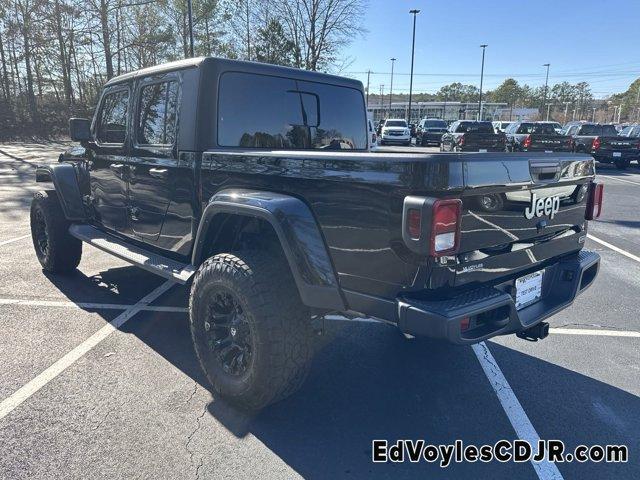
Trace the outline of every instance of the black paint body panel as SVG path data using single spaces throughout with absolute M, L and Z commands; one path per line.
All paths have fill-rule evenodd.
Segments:
M 216 143 L 218 81 L 223 72 L 245 72 L 325 83 L 363 90 L 361 82 L 323 74 L 256 63 L 209 58 L 188 60 L 135 72 L 110 80 L 108 88 L 130 88 L 129 126 L 134 124 L 135 99 L 141 83 L 175 77 L 181 82 L 176 143 L 164 149 L 138 146 L 130 133 L 122 146 L 107 146 L 89 142 L 82 163 L 89 170 L 94 213 L 93 224 L 136 242 L 144 242 L 149 249 L 198 266 L 207 250 L 207 229 L 219 213 L 258 217 L 271 223 L 285 251 L 304 302 L 309 306 L 340 311 L 352 310 L 397 321 L 396 299 L 408 294 L 435 297 L 451 295 L 466 289 L 503 282 L 545 263 L 552 263 L 581 249 L 586 234 L 585 199 L 576 193 L 595 177 L 594 162 L 589 155 L 521 153 L 446 153 L 437 154 L 357 151 L 244 149 L 237 147 L 219 147 Z M 411 251 L 402 239 L 402 204 L 407 195 L 462 199 L 462 234 L 459 254 L 435 260 L 426 253 Z M 560 208 L 554 218 L 526 220 L 524 213 L 532 194 L 562 196 Z M 488 148 L 504 149 L 503 136 L 491 136 Z M 151 177 L 151 170 L 166 170 L 163 178 Z M 113 163 L 126 165 L 114 174 Z

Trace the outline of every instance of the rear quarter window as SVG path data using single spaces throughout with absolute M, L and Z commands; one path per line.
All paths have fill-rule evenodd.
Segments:
M 279 77 L 237 72 L 226 72 L 221 77 L 218 98 L 218 129 L 217 142 L 219 146 L 273 149 L 356 149 L 363 150 L 367 148 L 367 123 L 363 96 L 360 91 L 351 88 Z

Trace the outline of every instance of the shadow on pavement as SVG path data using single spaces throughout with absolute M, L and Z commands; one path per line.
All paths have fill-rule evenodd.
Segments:
M 425 439 L 428 443 L 451 443 L 460 438 L 466 444 L 491 444 L 501 439 L 515 439 L 515 433 L 471 349 L 421 341 L 407 341 L 392 328 L 374 324 L 330 323 L 322 347 L 316 356 L 308 380 L 299 392 L 253 417 L 238 411 L 219 398 L 208 406 L 209 413 L 237 437 L 254 436 L 300 475 L 310 478 L 360 477 L 399 478 L 434 476 L 441 478 L 537 478 L 530 463 L 460 463 L 443 470 L 437 464 L 419 463 L 375 464 L 371 463 L 371 440 Z M 633 459 L 639 450 L 637 433 L 640 429 L 640 399 L 616 387 L 500 345 L 490 343 L 491 349 L 542 438 L 560 438 L 571 448 L 578 444 L 628 444 L 632 461 L 626 464 L 578 463 L 559 465 L 561 472 L 569 478 L 640 478 L 638 462 Z M 209 386 L 199 367 L 192 347 L 186 314 L 143 312 L 122 327 L 122 331 L 134 335 L 173 365 L 205 388 Z M 136 284 L 145 283 L 145 292 L 150 289 L 148 274 L 133 267 L 106 270 L 93 277 L 79 276 L 62 281 L 52 280 L 63 292 L 76 295 L 74 288 L 94 292 L 105 290 L 100 296 L 121 304 L 123 292 L 138 289 L 137 300 L 143 295 Z M 176 302 L 182 297 L 186 303 L 188 288 L 177 287 L 171 294 Z

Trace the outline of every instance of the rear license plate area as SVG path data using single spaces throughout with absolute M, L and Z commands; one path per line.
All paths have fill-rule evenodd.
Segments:
M 621 157 L 621 152 L 613 152 L 613 157 Z
M 542 292 L 542 285 L 544 273 L 544 269 L 518 278 L 515 282 L 515 288 L 516 292 L 515 297 L 515 301 L 516 309 L 519 310 L 536 302 L 541 298 Z

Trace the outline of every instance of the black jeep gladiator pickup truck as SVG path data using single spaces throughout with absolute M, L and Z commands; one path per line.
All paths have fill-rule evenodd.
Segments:
M 573 138 L 574 152 L 587 153 L 594 157 L 598 161 L 604 163 L 612 163 L 619 169 L 626 169 L 632 160 L 640 160 L 640 144 L 637 139 L 619 135 L 614 125 L 606 124 L 584 123 L 571 126 L 565 133 Z
M 537 339 L 547 335 L 546 318 L 570 305 L 593 281 L 599 269 L 599 255 L 583 250 L 589 220 L 600 215 L 603 188 L 594 182 L 594 160 L 586 154 L 460 154 L 374 153 L 368 151 L 366 110 L 360 81 L 270 65 L 201 57 L 158 66 L 115 77 L 104 86 L 93 120 L 70 119 L 71 139 L 81 143 L 61 155 L 58 163 L 37 168 L 36 181 L 53 184 L 33 196 L 31 226 L 35 252 L 45 272 L 72 272 L 80 262 L 83 242 L 179 283 L 190 283 L 190 326 L 197 356 L 215 391 L 244 408 L 257 409 L 291 394 L 303 381 L 311 359 L 313 334 L 327 314 L 380 319 L 399 328 L 405 335 L 431 337 L 462 345 L 509 333 Z M 498 208 L 486 198 L 502 198 Z
M 481 121 L 483 122 L 462 120 L 452 123 L 447 131 L 442 135 L 440 147 L 440 151 L 461 152 L 504 152 L 506 148 L 506 138 L 503 132 L 496 133 L 491 122 Z
M 571 137 L 557 133 L 552 123 L 542 122 L 516 122 L 510 124 L 505 131 L 507 146 L 507 151 L 540 152 L 571 152 L 573 149 L 573 141 Z

